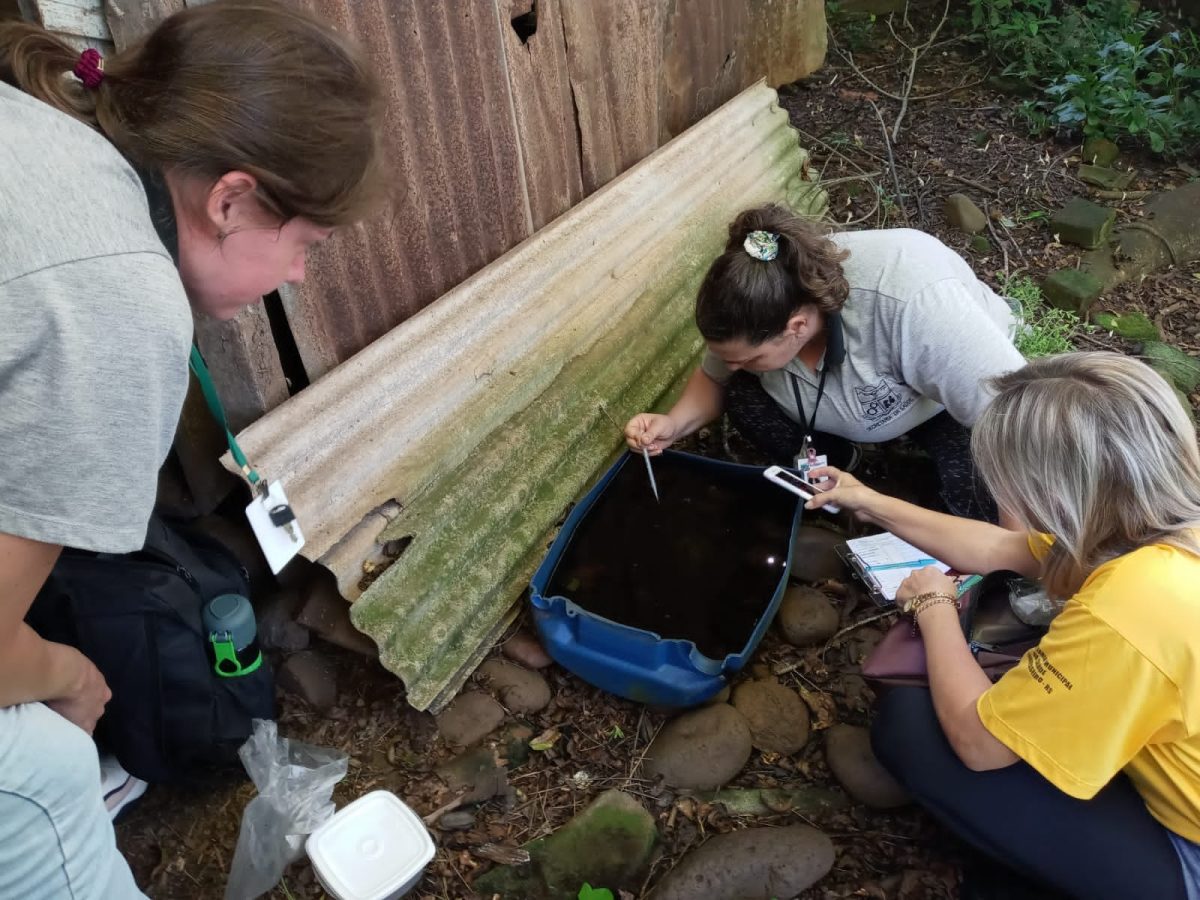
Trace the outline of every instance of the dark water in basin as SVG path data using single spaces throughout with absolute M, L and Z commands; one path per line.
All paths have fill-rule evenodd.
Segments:
M 743 649 L 774 593 L 786 563 L 792 518 L 798 498 L 767 481 L 756 471 L 734 473 L 676 456 L 654 457 L 653 464 L 662 503 L 654 501 L 642 458 L 631 455 L 580 524 L 547 586 L 546 596 L 564 596 L 591 613 L 671 639 L 690 639 L 706 656 L 718 659 Z

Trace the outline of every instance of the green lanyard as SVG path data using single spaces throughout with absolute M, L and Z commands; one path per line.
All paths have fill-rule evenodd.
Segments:
M 190 356 L 189 365 L 199 384 L 210 411 L 217 423 L 223 428 L 232 457 L 251 486 L 260 490 L 265 489 L 265 484 L 258 473 L 249 463 L 230 428 L 222 405 L 208 369 L 198 348 L 193 344 Z

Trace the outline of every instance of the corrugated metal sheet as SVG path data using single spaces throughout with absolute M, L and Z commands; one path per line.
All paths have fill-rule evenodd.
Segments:
M 304 554 L 334 567 L 343 586 L 358 580 L 353 554 L 339 553 L 337 543 L 367 519 L 373 531 L 387 520 L 372 511 L 394 499 L 403 507 L 376 541 L 413 537 L 407 551 L 354 602 L 352 620 L 378 642 L 384 664 L 406 681 L 409 701 L 420 708 L 437 705 L 457 689 L 476 656 L 509 614 L 560 512 L 616 451 L 621 436 L 601 407 L 618 421 L 655 403 L 681 383 L 701 346 L 690 317 L 695 287 L 723 242 L 727 220 L 748 204 L 780 199 L 817 212 L 824 196 L 803 180 L 806 159 L 772 91 L 760 84 L 747 91 L 248 429 L 238 437 L 249 455 L 268 477 L 283 479 L 310 541 Z
M 770 85 L 786 84 L 815 70 L 824 59 L 827 37 L 823 3 L 812 3 L 805 0 L 763 0 L 731 3 L 726 0 L 670 0 L 664 24 L 662 98 L 660 116 L 660 139 L 666 141 L 714 109 L 743 87 L 763 77 Z
M 309 377 L 316 379 L 655 149 L 661 143 L 767 73 L 779 82 L 806 75 L 823 61 L 824 15 L 821 0 L 580 0 L 470 0 L 433 4 L 410 0 L 304 0 L 364 44 L 389 84 L 388 153 L 399 187 L 391 216 L 341 233 L 315 251 L 305 286 L 284 292 L 285 308 Z M 513 26 L 513 18 L 532 15 L 537 27 L 523 42 Z
M 39 22 L 47 29 L 75 39 L 77 44 L 101 47 L 112 40 L 104 15 L 101 0 L 19 0 L 18 5 L 25 16 Z
M 501 7 L 500 32 L 504 42 L 508 73 L 520 142 L 523 172 L 533 227 L 539 229 L 578 202 L 584 195 L 581 171 L 580 144 L 569 76 L 560 0 L 507 0 Z M 521 17 L 531 17 L 537 31 L 523 40 L 512 23 Z
M 104 0 L 104 14 L 117 49 L 121 50 L 150 30 L 157 21 L 183 9 L 185 5 L 184 0 Z
M 577 0 L 562 5 L 569 74 L 579 130 L 585 193 L 591 193 L 658 147 L 658 118 L 662 57 L 662 3 L 643 0 L 600 0 L 582 3 Z
M 305 285 L 285 294 L 285 308 L 308 374 L 316 379 L 533 232 L 495 0 L 458 0 L 452 3 L 430 3 L 420 0 L 311 0 L 308 7 L 356 37 L 385 79 L 388 92 L 386 155 L 396 183 L 396 201 L 388 217 L 347 230 L 314 252 Z

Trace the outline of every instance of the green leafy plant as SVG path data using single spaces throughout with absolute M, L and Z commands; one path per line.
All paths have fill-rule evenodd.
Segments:
M 1028 359 L 1076 350 L 1072 339 L 1086 327 L 1075 313 L 1048 306 L 1044 301 L 1040 287 L 1029 276 L 1019 276 L 1006 281 L 1002 293 L 1019 304 L 1022 321 L 1017 331 L 1015 344 L 1019 352 Z
M 1039 91 L 1038 98 L 1024 101 L 1018 109 L 1035 133 L 1055 129 L 1071 134 L 1092 137 L 1144 139 L 1152 151 L 1174 155 L 1189 149 L 1200 135 L 1200 43 L 1193 32 L 1174 31 L 1159 35 L 1160 15 L 1142 10 L 1129 0 L 1085 0 L 1071 4 L 1044 0 L 969 0 L 971 28 L 990 56 L 1003 66 L 1003 74 L 1026 82 Z
M 608 888 L 594 888 L 585 882 L 580 889 L 578 895 L 578 900 L 614 900 L 614 895 Z

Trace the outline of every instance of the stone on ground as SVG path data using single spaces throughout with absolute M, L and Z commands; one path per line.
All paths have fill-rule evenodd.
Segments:
M 614 790 L 605 793 L 563 827 L 549 836 L 524 845 L 530 856 L 530 863 L 518 866 L 501 866 L 480 877 L 475 886 L 480 895 L 533 900 L 575 900 L 583 883 L 609 888 L 614 894 L 620 890 L 638 891 L 658 837 L 654 818 L 633 796 Z
M 817 829 L 804 825 L 793 825 L 779 828 L 760 827 L 714 836 L 697 849 L 689 852 L 663 880 L 651 895 L 651 900 L 740 900 L 751 898 L 792 898 L 811 887 L 829 872 L 835 860 L 834 847 L 829 838 Z
M 1074 198 L 1052 217 L 1050 224 L 1053 231 L 1061 241 L 1077 245 L 1086 249 L 1095 249 L 1104 243 L 1112 229 L 1116 216 L 1115 210 L 1081 198 Z
M 736 776 L 748 761 L 752 750 L 751 731 L 744 717 L 729 704 L 716 704 L 683 714 L 665 725 L 648 748 L 643 764 L 643 775 L 649 778 L 662 777 L 667 784 L 677 788 L 702 790 L 718 788 Z
M 453 810 L 444 814 L 437 820 L 436 825 L 441 831 L 463 831 L 471 829 L 475 825 L 476 814 L 475 810 Z
M 974 251 L 981 253 L 987 253 L 992 250 L 992 246 L 988 238 L 981 234 L 976 234 L 971 239 L 969 244 Z
M 962 193 L 954 193 L 947 197 L 944 206 L 944 212 L 947 219 L 951 224 L 963 232 L 972 234 L 983 231 L 987 226 L 987 219 L 984 213 L 969 197 Z
M 438 732 L 447 743 L 460 746 L 473 744 L 501 725 L 505 718 L 505 710 L 492 698 L 483 692 L 467 691 L 456 697 L 444 711 L 437 716 Z
M 276 673 L 276 681 L 281 688 L 300 697 L 316 709 L 322 711 L 327 710 L 333 706 L 337 698 L 336 670 L 332 663 L 324 656 L 315 650 L 303 650 L 288 657 Z
M 1043 281 L 1042 290 L 1045 298 L 1052 306 L 1086 316 L 1091 306 L 1100 295 L 1104 287 L 1102 281 L 1090 272 L 1076 269 L 1062 269 L 1052 273 Z
M 524 764 L 529 758 L 531 751 L 529 745 L 535 734 L 534 730 L 529 724 L 522 722 L 512 722 L 499 732 L 496 739 L 496 744 L 499 751 L 507 761 L 510 768 L 515 768 Z
M 765 816 L 793 812 L 803 816 L 817 815 L 846 808 L 848 804 L 846 794 L 834 788 L 810 785 L 799 787 L 759 788 L 725 788 L 717 791 L 701 792 L 695 796 L 703 802 L 721 805 L 730 816 Z
M 530 669 L 541 669 L 550 665 L 552 660 L 538 639 L 534 636 L 524 631 L 518 631 L 508 638 L 501 646 L 501 651 L 503 655 L 513 661 Z
M 837 532 L 822 527 L 802 525 L 797 530 L 793 543 L 791 577 L 801 581 L 815 582 L 843 577 L 845 573 L 845 565 L 836 552 L 837 548 L 845 542 L 845 537 Z
M 1143 313 L 1136 312 L 1119 315 L 1108 313 L 1101 313 L 1093 316 L 1093 322 L 1100 327 L 1112 332 L 1126 339 L 1134 341 L 1156 341 L 1160 339 L 1160 334 L 1156 325 Z
M 1082 153 L 1084 163 L 1102 167 L 1111 167 L 1119 155 L 1119 149 L 1115 143 L 1105 138 L 1091 138 L 1084 143 Z
M 295 620 L 330 643 L 372 658 L 378 658 L 378 649 L 373 639 L 358 630 L 350 621 L 350 605 L 339 592 L 336 580 L 328 573 L 322 576 L 314 578 L 309 585 Z
M 508 793 L 507 768 L 500 760 L 495 747 L 478 746 L 468 750 L 438 767 L 436 774 L 445 784 L 451 796 L 461 795 L 461 802 L 465 804 L 480 803 Z
M 1187 395 L 1195 392 L 1200 383 L 1200 359 L 1188 355 L 1174 347 L 1158 341 L 1148 341 L 1143 345 L 1142 354 L 1146 362 Z
M 813 587 L 794 585 L 788 588 L 782 600 L 777 619 L 783 635 L 788 642 L 797 647 L 806 647 L 824 643 L 837 631 L 839 622 L 838 612 L 825 594 Z
M 869 731 L 864 728 L 843 724 L 832 726 L 826 733 L 825 746 L 827 764 L 844 789 L 858 802 L 875 809 L 889 809 L 908 804 L 911 800 L 910 795 L 884 768 L 875 757 L 870 745 Z
M 1121 171 L 1106 167 L 1086 164 L 1080 166 L 1077 174 L 1081 181 L 1102 189 L 1119 191 L 1127 189 L 1136 174 L 1132 171 Z
M 545 678 L 537 672 L 503 660 L 493 658 L 484 662 L 478 670 L 483 686 L 495 695 L 502 705 L 514 713 L 536 713 L 545 708 L 551 701 L 551 690 Z
M 309 646 L 310 635 L 307 629 L 294 620 L 300 601 L 299 593 L 294 590 L 284 590 L 274 593 L 257 612 L 257 638 L 261 649 L 294 652 L 305 649 Z
M 810 732 L 810 714 L 807 706 L 795 691 L 773 681 L 748 681 L 736 686 L 732 696 L 732 706 L 745 717 L 751 733 L 752 745 L 762 751 L 786 754 L 794 753 L 806 745 Z

